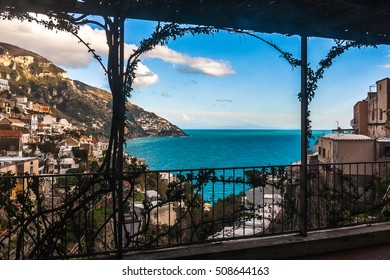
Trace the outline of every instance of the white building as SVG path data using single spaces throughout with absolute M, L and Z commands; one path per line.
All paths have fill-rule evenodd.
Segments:
M 52 126 L 57 123 L 57 121 L 56 117 L 54 117 L 50 115 L 45 115 L 42 122 L 41 123 L 48 126 Z
M 37 131 L 38 127 L 38 119 L 37 115 L 33 115 L 29 114 L 21 117 L 20 120 L 27 124 L 29 129 L 30 133 L 33 134 Z
M 167 172 L 161 172 L 160 174 L 159 172 L 161 180 L 165 182 L 165 183 L 169 183 L 174 181 L 175 179 L 175 175 L 171 173 Z
M 232 226 L 226 226 L 220 231 L 211 236 L 208 237 L 209 240 L 214 239 L 229 238 L 233 237 L 250 236 L 267 232 L 272 223 L 278 216 L 281 212 L 282 206 L 282 197 L 279 191 L 272 186 L 268 185 L 265 187 L 258 187 L 250 189 L 247 191 L 244 203 L 249 218 L 243 218 L 242 220 L 238 221 Z
M 2 79 L 0 79 L 0 92 L 3 91 L 9 91 L 10 89 L 9 85 L 8 80 Z
M 65 130 L 73 129 L 72 128 L 72 124 L 66 119 L 61 119 L 58 121 L 57 128 L 58 130 L 62 132 Z
M 70 158 L 65 158 L 59 159 L 55 166 L 55 172 L 61 174 L 66 174 L 66 172 L 70 169 L 75 169 L 79 167 L 79 165 L 75 163 L 75 161 L 74 159 L 69 157 Z
M 22 133 L 22 142 L 23 144 L 27 144 L 30 143 L 30 133 Z
M 146 193 L 147 198 L 151 201 L 156 201 L 160 199 L 160 197 L 157 191 L 153 190 L 147 190 Z
M 15 99 L 16 103 L 19 104 L 25 104 L 25 106 L 28 102 L 28 100 L 26 96 L 16 96 Z

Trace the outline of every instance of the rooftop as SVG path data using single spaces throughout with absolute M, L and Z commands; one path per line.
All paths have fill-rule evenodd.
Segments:
M 335 140 L 348 141 L 354 141 L 367 140 L 372 140 L 371 138 L 365 135 L 355 134 L 349 134 L 338 133 L 334 134 L 328 134 L 321 137 L 322 138 L 326 138 Z
M 0 162 L 21 162 L 34 160 L 38 160 L 38 158 L 36 157 L 0 157 Z
M 26 124 L 18 119 L 12 118 L 5 118 L 0 121 L 2 123 L 6 123 L 15 124 L 24 125 Z
M 20 130 L 0 130 L 0 137 L 20 137 L 22 134 Z
M 390 138 L 380 138 L 375 140 L 378 142 L 384 142 L 389 143 L 390 142 Z

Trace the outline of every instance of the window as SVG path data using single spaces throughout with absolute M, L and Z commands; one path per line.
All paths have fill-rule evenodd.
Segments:
M 380 109 L 380 120 L 384 119 L 383 118 L 383 111 L 384 110 Z
M 384 152 L 384 153 L 386 157 L 390 157 L 390 147 L 385 147 Z
M 323 155 L 321 156 L 326 157 L 326 149 L 324 148 L 322 149 Z
M 23 175 L 25 172 L 24 168 L 24 164 L 22 163 L 18 163 L 17 166 L 17 171 L 18 175 Z

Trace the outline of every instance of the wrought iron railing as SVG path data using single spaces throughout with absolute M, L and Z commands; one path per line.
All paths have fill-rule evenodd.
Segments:
M 154 248 L 217 242 L 226 240 L 298 232 L 298 218 L 300 165 L 232 168 L 150 171 L 142 166 L 133 165 L 123 176 L 123 182 L 119 185 L 116 174 L 79 174 L 24 176 L 4 174 L 0 178 L 0 259 L 84 258 L 98 255 L 113 256 L 131 251 Z M 307 189 L 308 201 L 307 222 L 309 230 L 313 230 L 386 221 L 390 219 L 390 162 L 368 162 L 343 164 L 313 164 L 308 166 Z M 122 192 L 123 201 L 118 201 L 118 192 Z

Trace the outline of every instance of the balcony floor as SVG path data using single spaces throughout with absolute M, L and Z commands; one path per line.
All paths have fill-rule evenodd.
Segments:
M 153 260 L 164 259 L 265 259 L 273 260 L 292 259 L 329 259 L 348 259 L 352 260 L 363 259 L 390 259 L 390 222 L 369 225 L 361 225 L 357 226 L 324 230 L 309 232 L 308 237 L 302 237 L 297 234 L 292 234 L 227 241 L 217 243 L 205 244 L 138 252 L 129 253 L 124 255 L 122 259 L 149 259 Z
M 388 244 L 383 244 L 364 247 L 327 253 L 296 258 L 302 260 L 390 260 L 390 243 L 386 243 Z

